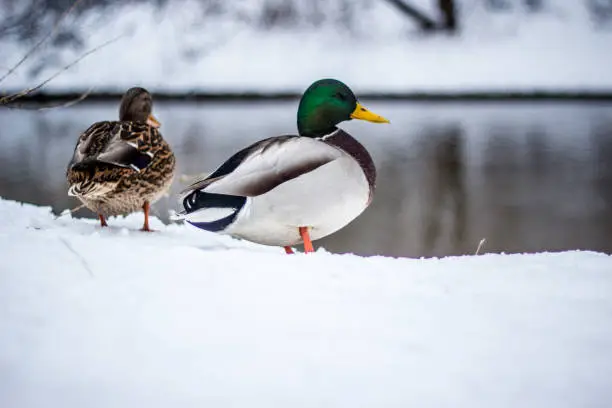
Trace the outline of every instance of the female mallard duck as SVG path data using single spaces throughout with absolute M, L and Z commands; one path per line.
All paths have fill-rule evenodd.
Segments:
M 130 213 L 140 209 L 144 209 L 144 218 L 143 231 L 150 231 L 148 220 L 150 204 L 158 200 L 169 188 L 173 178 L 175 166 L 175 157 L 170 147 L 157 128 L 161 125 L 152 115 L 152 98 L 149 92 L 142 88 L 135 87 L 128 90 L 122 98 L 119 113 L 119 121 L 106 121 L 94 123 L 79 137 L 73 156 L 67 170 L 67 179 L 70 186 L 68 194 L 76 197 L 88 208 L 98 214 L 102 227 L 107 226 L 105 217 Z
M 352 119 L 359 119 L 377 123 L 389 123 L 386 119 L 369 111 L 360 105 L 349 87 L 337 80 L 323 79 L 312 84 L 304 93 L 299 104 L 297 119 L 299 135 L 278 136 L 262 140 L 236 153 L 209 176 L 191 185 L 182 193 L 183 217 L 191 224 L 205 230 L 224 233 L 258 243 L 269 245 L 284 246 L 287 253 L 292 253 L 291 246 L 303 242 L 305 252 L 313 252 L 312 240 L 320 239 L 342 228 L 364 211 L 371 202 L 375 186 L 376 170 L 370 155 L 360 143 L 346 132 L 336 127 L 340 122 Z

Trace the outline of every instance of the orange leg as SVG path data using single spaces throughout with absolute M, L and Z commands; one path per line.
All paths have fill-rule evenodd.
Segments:
M 305 253 L 314 252 L 314 250 L 312 242 L 309 235 L 308 228 L 309 227 L 299 227 L 299 232 L 302 238 L 304 246 L 304 249 Z
M 294 252 L 290 246 L 286 246 L 284 247 L 286 254 L 294 254 Z
M 109 225 L 106 222 L 104 215 L 100 214 L 98 214 L 99 219 L 101 224 L 101 227 L 106 227 Z
M 149 224 L 148 219 L 149 215 L 150 205 L 148 201 L 145 201 L 144 206 L 143 204 L 144 218 L 144 223 L 142 228 L 141 231 L 149 232 L 153 232 L 154 230 L 149 229 Z

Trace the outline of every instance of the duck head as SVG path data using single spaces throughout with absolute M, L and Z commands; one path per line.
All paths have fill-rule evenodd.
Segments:
M 133 87 L 126 92 L 122 98 L 119 113 L 119 119 L 122 121 L 131 121 L 139 123 L 146 123 L 150 126 L 157 128 L 161 126 L 160 122 L 152 115 L 152 96 L 146 89 L 139 87 Z
M 336 130 L 336 124 L 353 119 L 364 120 L 375 123 L 390 123 L 387 119 L 370 111 L 361 105 L 350 88 L 340 81 L 333 79 L 322 79 L 313 83 L 304 93 L 301 99 L 298 110 L 298 128 L 300 136 L 320 137 L 331 133 Z

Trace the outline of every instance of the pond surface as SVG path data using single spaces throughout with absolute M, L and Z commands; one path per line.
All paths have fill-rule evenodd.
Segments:
M 426 103 L 363 101 L 365 106 L 390 119 L 391 126 L 352 121 L 341 125 L 369 149 L 378 168 L 378 186 L 373 203 L 359 218 L 342 230 L 317 243 L 330 251 L 414 257 L 473 254 L 482 238 L 486 239 L 481 252 L 523 252 L 585 249 L 612 252 L 612 104 L 536 103 Z M 0 197 L 50 206 L 58 213 L 79 203 L 66 194 L 65 167 L 71 156 L 78 134 L 95 121 L 114 119 L 118 113 L 116 104 L 81 104 L 74 107 L 44 111 L 0 110 Z M 235 151 L 261 138 L 295 131 L 296 102 L 222 103 L 177 103 L 156 103 L 155 113 L 162 122 L 162 132 L 177 154 L 179 174 L 195 174 L 212 171 Z M 175 197 L 171 196 L 155 204 L 155 213 L 167 221 L 168 209 L 178 209 Z M 178 179 L 173 187 L 173 194 L 182 188 L 182 183 Z M 83 210 L 77 215 L 92 217 L 90 212 Z

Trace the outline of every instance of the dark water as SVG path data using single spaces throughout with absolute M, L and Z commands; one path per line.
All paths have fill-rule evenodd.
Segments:
M 486 238 L 484 252 L 527 252 L 548 250 L 585 249 L 612 252 L 612 104 L 443 103 L 363 102 L 373 110 L 389 118 L 392 125 L 378 125 L 356 121 L 342 125 L 369 149 L 378 167 L 378 189 L 373 203 L 362 216 L 344 229 L 318 243 L 331 251 L 404 256 L 436 256 L 473 253 L 481 239 Z M 41 112 L 0 110 L 0 195 L 5 198 L 52 206 L 56 212 L 76 206 L 77 202 L 66 195 L 64 172 L 79 133 L 94 121 L 116 118 L 115 104 L 82 104 L 74 107 Z M 294 131 L 296 102 L 272 103 L 156 104 L 156 113 L 163 123 L 162 131 L 177 153 L 180 174 L 191 174 L 211 171 L 236 150 L 261 138 Z M 155 211 L 165 219 L 169 208 L 176 208 L 175 199 L 163 199 L 155 205 Z M 177 180 L 173 191 L 179 190 L 182 184 Z M 94 216 L 85 210 L 81 216 Z

